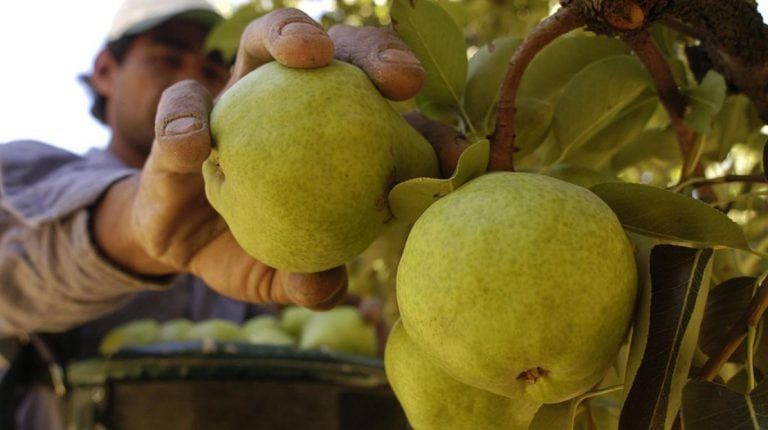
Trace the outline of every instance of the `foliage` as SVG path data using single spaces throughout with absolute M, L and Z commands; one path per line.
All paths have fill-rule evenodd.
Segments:
M 722 351 L 739 316 L 745 314 L 766 269 L 762 239 L 765 235 L 764 192 L 761 159 L 765 139 L 755 108 L 741 95 L 728 91 L 724 77 L 711 70 L 698 81 L 687 68 L 687 57 L 679 54 L 690 39 L 667 28 L 654 27 L 652 33 L 688 101 L 684 124 L 701 135 L 705 176 L 690 177 L 680 184 L 682 156 L 678 150 L 673 126 L 660 101 L 648 71 L 621 41 L 578 29 L 545 46 L 525 70 L 517 94 L 519 149 L 516 155 L 516 168 L 542 172 L 561 166 L 577 166 L 617 178 L 618 182 L 600 184 L 591 188 L 612 207 L 637 244 L 642 278 L 646 280 L 628 353 L 623 364 L 622 395 L 602 394 L 598 386 L 594 395 L 543 408 L 533 427 L 559 422 L 578 428 L 670 428 L 681 418 L 691 428 L 734 428 L 742 422 L 752 429 L 762 425 L 761 409 L 755 405 L 764 392 L 756 351 L 764 352 L 763 337 L 749 336 L 751 357 L 743 351 L 710 382 L 699 379 L 699 368 Z M 478 50 L 469 60 L 469 77 L 465 86 L 431 82 L 452 99 L 434 118 L 446 122 L 445 111 L 454 113 L 448 121 L 475 138 L 490 136 L 504 67 L 521 40 L 501 38 Z M 739 300 L 723 301 L 720 294 L 707 297 L 718 281 L 727 283 L 717 290 L 725 292 L 730 279 L 747 279 Z M 403 11 L 408 2 L 394 1 L 392 17 L 404 14 L 416 21 L 420 4 L 409 12 Z M 466 45 L 457 43 L 428 53 L 448 57 L 450 49 L 460 52 Z M 430 68 L 457 68 L 457 62 L 435 61 L 425 64 L 430 77 Z M 734 369 L 750 374 L 749 383 L 735 384 Z M 456 29 L 449 24 L 434 34 L 435 42 Z M 538 115 L 524 117 L 530 106 L 541 107 Z M 531 122 L 546 129 L 530 134 Z M 757 182 L 741 182 L 738 175 L 748 175 Z M 428 35 L 421 34 L 420 43 L 429 44 Z M 719 404 L 716 395 L 733 399 Z M 410 35 L 396 26 L 407 43 Z M 440 70 L 441 77 L 458 71 Z M 454 95 L 459 87 L 462 91 L 458 100 Z M 417 21 L 407 25 L 417 27 L 422 24 Z
M 586 428 L 725 429 L 765 427 L 768 360 L 768 336 L 762 322 L 766 292 L 768 229 L 765 135 L 759 111 L 744 94 L 738 93 L 720 72 L 694 70 L 686 49 L 698 41 L 670 27 L 653 24 L 649 30 L 687 103 L 682 126 L 697 136 L 692 153 L 678 149 L 679 128 L 659 97 L 659 88 L 645 65 L 622 39 L 577 28 L 541 48 L 524 72 L 517 91 L 515 170 L 545 173 L 570 166 L 613 180 L 591 188 L 612 207 L 636 245 L 639 274 L 644 283 L 633 332 L 612 373 L 592 392 L 561 404 L 543 407 L 531 428 Z M 393 0 L 389 6 L 370 0 L 354 2 L 338 0 L 337 9 L 322 18 L 326 25 L 338 22 L 371 25 L 391 25 L 419 57 L 428 75 L 425 89 L 415 101 L 420 112 L 455 127 L 477 146 L 466 154 L 453 177 L 445 180 L 412 180 L 395 188 L 391 197 L 396 210 L 412 220 L 427 205 L 486 169 L 488 146 L 498 119 L 496 108 L 509 60 L 524 38 L 549 12 L 550 2 L 531 0 Z M 395 277 L 389 276 L 372 291 L 391 291 Z M 691 161 L 699 167 L 692 175 L 684 175 L 684 166 Z

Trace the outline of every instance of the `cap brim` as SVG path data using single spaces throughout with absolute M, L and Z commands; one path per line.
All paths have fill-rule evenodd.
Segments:
M 171 20 L 181 20 L 195 23 L 211 27 L 223 20 L 222 16 L 211 10 L 199 9 L 197 10 L 189 10 L 179 13 L 175 13 L 163 16 L 159 16 L 145 20 L 132 26 L 124 31 L 119 35 L 113 35 L 112 40 L 115 40 L 127 36 L 137 35 L 160 25 Z

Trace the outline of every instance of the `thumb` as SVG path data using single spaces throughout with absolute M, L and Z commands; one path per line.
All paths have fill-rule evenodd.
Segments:
M 416 56 L 394 31 L 385 28 L 365 27 L 358 27 L 340 24 L 329 29 L 328 34 L 333 40 L 335 47 L 335 57 L 340 60 L 351 63 L 364 70 L 374 84 L 384 96 L 392 100 L 404 100 L 414 97 L 422 88 L 425 78 L 425 71 Z
M 278 277 L 290 302 L 314 310 L 326 310 L 331 308 L 342 301 L 347 291 L 348 285 L 348 279 L 345 266 L 339 266 L 322 272 L 304 274 L 280 271 Z
M 180 173 L 199 172 L 203 161 L 208 157 L 211 147 L 211 140 L 208 119 L 212 106 L 212 98 L 209 92 L 200 84 L 194 81 L 189 80 L 176 83 L 164 91 L 159 102 L 155 122 L 155 140 L 146 166 L 156 170 Z
M 461 154 L 469 145 L 469 141 L 454 127 L 432 120 L 418 112 L 409 112 L 403 114 L 403 118 L 423 136 L 428 141 L 435 151 L 440 167 L 441 177 L 446 178 L 450 177 L 454 172 L 457 166 Z

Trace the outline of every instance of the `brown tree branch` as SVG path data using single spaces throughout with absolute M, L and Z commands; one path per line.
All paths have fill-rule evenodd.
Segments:
M 761 173 L 760 174 L 742 175 L 732 174 L 710 179 L 697 180 L 690 185 L 694 188 L 696 188 L 714 185 L 739 182 L 748 183 L 767 183 L 768 179 Z
M 747 336 L 748 329 L 757 325 L 768 307 L 768 277 L 762 282 L 758 291 L 752 299 L 749 306 L 744 314 L 739 321 L 732 326 L 727 337 L 728 340 L 718 355 L 709 358 L 700 372 L 698 378 L 704 381 L 713 381 L 722 367 L 733 354 Z
M 564 6 L 536 26 L 525 38 L 519 46 L 510 60 L 508 68 L 500 89 L 495 130 L 490 138 L 491 148 L 488 170 L 514 170 L 513 162 L 515 131 L 516 95 L 523 74 L 527 67 L 538 52 L 545 46 L 558 37 L 585 24 L 585 19 L 577 8 Z
M 700 163 L 700 152 L 697 148 L 698 135 L 686 125 L 684 120 L 687 104 L 687 97 L 681 93 L 672 73 L 668 63 L 648 32 L 644 30 L 622 34 L 621 38 L 630 46 L 644 65 L 654 82 L 658 96 L 667 112 L 676 134 L 684 160 L 681 178 L 681 182 L 694 174 L 698 176 L 703 176 L 703 167 Z
M 687 102 L 675 83 L 668 64 L 646 30 L 652 22 L 661 22 L 700 40 L 716 69 L 727 78 L 729 82 L 750 98 L 758 109 L 763 119 L 768 123 L 768 30 L 754 4 L 743 0 L 561 0 L 561 9 L 540 23 L 529 33 L 513 55 L 500 90 L 495 130 L 491 136 L 491 151 L 488 170 L 514 170 L 516 95 L 523 73 L 538 52 L 557 37 L 579 27 L 585 27 L 598 34 L 619 37 L 631 46 L 653 78 L 660 99 L 668 112 L 685 160 L 681 181 L 693 175 L 703 176 L 703 169 L 699 161 L 699 136 L 684 124 L 684 118 Z
M 768 29 L 754 3 L 742 0 L 660 0 L 654 9 L 655 18 L 661 22 L 699 40 L 714 68 L 742 93 L 748 96 L 758 110 L 763 121 L 768 122 Z

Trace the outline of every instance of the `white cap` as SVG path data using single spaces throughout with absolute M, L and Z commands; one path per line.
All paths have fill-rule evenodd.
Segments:
M 139 34 L 173 18 L 181 18 L 203 24 L 212 25 L 224 19 L 207 0 L 125 0 L 121 6 L 114 18 L 107 37 L 108 41 L 113 41 L 122 37 Z

